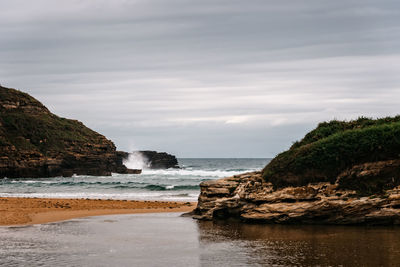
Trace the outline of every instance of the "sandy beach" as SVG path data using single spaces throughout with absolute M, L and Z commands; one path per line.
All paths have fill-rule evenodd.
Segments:
M 36 198 L 0 198 L 0 225 L 23 225 L 36 224 L 60 221 L 75 218 L 93 216 L 119 214 L 148 213 L 169 212 L 187 212 L 193 210 L 196 204 L 195 202 L 182 202 L 150 201 L 121 200 L 87 199 L 58 199 Z

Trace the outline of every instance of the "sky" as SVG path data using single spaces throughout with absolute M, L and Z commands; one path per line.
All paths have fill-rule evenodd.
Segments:
M 60 0 L 10 1 L 0 0 L 0 82 L 3 86 L 20 89 L 34 96 L 59 116 L 76 119 L 114 141 L 118 149 L 128 151 L 143 149 L 165 151 L 180 157 L 271 157 L 287 149 L 320 122 L 333 119 L 350 120 L 362 116 L 375 118 L 400 114 L 400 0 L 349 0 L 343 1 L 321 0 L 201 0 L 132 0 L 94 1 Z

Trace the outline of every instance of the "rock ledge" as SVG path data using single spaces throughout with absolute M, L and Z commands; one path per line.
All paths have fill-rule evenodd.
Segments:
M 261 176 L 261 172 L 253 172 L 212 181 L 205 181 L 200 184 L 201 190 L 197 207 L 192 214 L 194 218 L 204 220 L 235 218 L 249 222 L 272 223 L 290 224 L 294 223 L 313 224 L 362 224 L 385 225 L 400 225 L 400 185 L 377 195 L 359 196 L 355 190 L 340 189 L 337 184 L 323 183 L 310 184 L 306 186 L 274 189 L 271 183 L 265 181 Z M 350 175 L 355 176 L 354 171 Z M 341 179 L 345 179 L 342 174 Z

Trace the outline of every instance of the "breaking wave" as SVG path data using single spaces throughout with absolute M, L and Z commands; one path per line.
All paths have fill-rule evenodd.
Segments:
M 160 175 L 181 176 L 208 177 L 212 178 L 219 177 L 217 178 L 227 177 L 240 174 L 245 172 L 249 172 L 257 170 L 255 169 L 246 169 L 224 170 L 201 170 L 179 169 L 172 169 L 160 170 L 144 169 L 142 174 L 149 175 Z
M 143 169 L 142 174 L 114 174 L 111 176 L 98 176 L 76 175 L 69 177 L 40 178 L 0 179 L 0 197 L 10 196 L 15 197 L 69 198 L 117 199 L 162 200 L 187 201 L 196 201 L 200 192 L 199 184 L 203 181 L 217 179 L 231 176 L 260 169 L 269 161 L 265 159 L 181 159 L 179 162 L 182 169 L 173 169 L 159 170 Z

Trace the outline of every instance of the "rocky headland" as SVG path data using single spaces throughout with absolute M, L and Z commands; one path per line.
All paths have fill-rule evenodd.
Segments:
M 244 174 L 213 181 L 205 181 L 200 184 L 201 190 L 197 207 L 192 213 L 194 218 L 208 220 L 233 218 L 248 222 L 294 224 L 292 223 L 315 224 L 347 224 L 400 225 L 400 117 L 398 117 L 375 120 L 363 118 L 348 122 L 332 121 L 328 123 L 322 123 L 299 142 L 294 143 L 290 149 L 280 154 L 269 163 L 262 171 Z
M 62 118 L 52 113 L 41 103 L 29 95 L 17 90 L 0 86 L 0 178 L 29 177 L 45 177 L 81 175 L 109 175 L 113 172 L 118 173 L 140 173 L 140 170 L 130 170 L 123 165 L 123 160 L 128 156 L 126 152 L 117 151 L 114 143 L 102 135 L 88 128 L 78 121 Z

